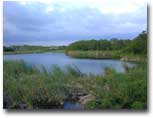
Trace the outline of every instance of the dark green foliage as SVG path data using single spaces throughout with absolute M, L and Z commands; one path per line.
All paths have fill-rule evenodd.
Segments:
M 129 46 L 129 44 L 130 46 L 132 41 L 128 39 L 122 40 L 115 39 L 111 39 L 110 43 L 111 41 L 111 49 L 114 50 L 120 50 L 124 49 L 124 48 Z
M 133 41 L 132 48 L 134 54 L 146 54 L 147 52 L 147 33 L 144 31 L 136 37 Z
M 8 47 L 4 46 L 3 49 L 3 51 L 9 51 L 7 52 L 14 51 L 14 48 L 12 47 Z
M 91 50 L 111 50 L 111 42 L 107 40 L 81 40 L 83 41 L 78 41 L 71 44 L 66 48 L 66 51 L 73 50 L 80 50 L 84 51 Z
M 135 102 L 131 105 L 131 108 L 136 109 L 143 109 L 144 107 L 144 103 L 137 101 Z
M 97 50 L 111 50 L 112 49 L 111 44 L 111 42 L 107 40 L 101 40 L 98 42 L 96 43 L 99 43 Z
M 126 39 L 122 40 L 124 39 L 114 39 L 116 38 L 109 40 L 104 39 L 96 40 L 84 40 L 75 42 L 66 47 L 66 52 L 71 51 L 98 51 L 96 50 L 101 51 L 115 51 L 119 50 L 121 53 L 122 54 L 139 54 L 146 55 L 147 53 L 147 32 L 143 31 L 142 33 L 137 36 L 137 37 L 132 40 Z

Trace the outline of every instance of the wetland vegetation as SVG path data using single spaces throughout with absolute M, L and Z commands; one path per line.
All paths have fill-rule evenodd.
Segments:
M 104 75 L 89 75 L 83 74 L 79 71 L 68 66 L 63 71 L 56 65 L 52 71 L 47 72 L 45 68 L 42 67 L 42 72 L 34 66 L 27 64 L 23 61 L 4 61 L 4 108 L 11 109 L 49 109 L 47 108 L 54 109 L 63 109 L 65 101 L 72 101 L 77 102 L 81 104 L 85 110 L 111 109 L 132 109 L 143 110 L 147 108 L 147 67 L 146 63 L 142 63 L 135 67 L 129 68 L 125 66 L 127 72 L 123 73 L 118 73 L 114 70 L 105 67 L 105 71 Z

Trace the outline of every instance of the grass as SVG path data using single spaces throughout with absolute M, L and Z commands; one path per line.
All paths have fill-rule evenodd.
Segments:
M 147 109 L 147 68 L 146 63 L 140 64 L 137 67 L 129 68 L 125 66 L 127 72 L 123 73 L 118 73 L 108 68 L 105 69 L 105 74 L 100 76 L 101 75 L 87 75 L 80 73 L 80 71 L 69 66 L 65 67 L 62 71 L 58 66 L 54 66 L 53 70 L 48 72 L 43 66 L 41 70 L 34 66 L 26 64 L 24 61 L 4 61 L 4 81 L 3 85 L 4 108 L 9 109 L 63 109 L 63 103 L 68 99 L 72 99 L 77 101 L 76 96 L 81 93 L 84 94 L 90 94 L 96 97 L 95 99 L 87 102 L 84 106 L 85 110 L 106 109 L 126 109 L 143 110 Z
M 120 59 L 124 61 L 129 61 L 140 62 L 140 61 L 142 62 L 146 61 L 146 56 L 144 55 L 137 55 L 124 53 L 120 51 L 97 51 L 99 50 L 95 51 L 91 51 L 92 50 L 88 51 L 66 51 L 65 53 L 70 56 L 72 57 L 79 58 L 84 58 L 99 59 Z
M 110 51 L 67 51 L 66 54 L 73 57 L 82 58 L 88 58 L 103 59 L 109 59 L 114 58 L 112 59 L 116 58 L 120 58 L 119 51 L 112 51 L 114 52 Z

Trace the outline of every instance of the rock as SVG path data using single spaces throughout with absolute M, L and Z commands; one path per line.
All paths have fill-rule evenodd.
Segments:
M 19 108 L 22 109 L 28 109 L 28 105 L 25 103 L 23 103 L 19 105 Z
M 81 96 L 79 100 L 80 103 L 84 105 L 85 104 L 90 101 L 94 100 L 95 98 L 96 97 L 90 94 L 89 94 L 85 96 Z

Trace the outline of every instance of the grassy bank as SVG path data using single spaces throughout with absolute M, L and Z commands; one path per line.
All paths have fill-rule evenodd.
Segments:
M 147 59 L 145 55 L 139 55 L 127 54 L 120 51 L 66 51 L 66 54 L 69 56 L 77 58 L 84 58 L 99 59 L 120 59 L 124 61 L 132 61 L 139 62 L 146 61 Z
M 67 51 L 66 54 L 73 57 L 80 58 L 85 58 L 100 59 L 109 59 L 120 58 L 119 51 Z
M 87 110 L 104 109 L 128 109 L 143 110 L 147 108 L 147 70 L 146 63 L 141 64 L 138 66 L 130 69 L 125 66 L 126 72 L 124 73 L 118 73 L 108 68 L 105 69 L 105 73 L 103 76 L 97 75 L 85 75 L 81 73 L 78 69 L 74 69 L 69 66 L 65 67 L 65 70 L 61 70 L 59 67 L 55 66 L 53 70 L 49 72 L 46 71 L 44 67 L 42 67 L 42 71 L 35 67 L 27 64 L 22 61 L 4 61 L 4 87 L 3 91 L 4 103 L 4 108 L 15 109 L 43 109 L 48 108 L 55 109 L 62 109 L 64 102 L 68 100 L 72 100 L 76 102 L 80 102 L 85 107 L 83 108 Z M 87 96 L 91 95 L 93 99 L 86 99 L 82 103 L 80 99 L 81 98 L 87 95 Z

